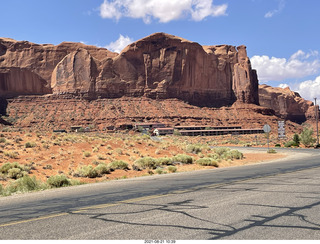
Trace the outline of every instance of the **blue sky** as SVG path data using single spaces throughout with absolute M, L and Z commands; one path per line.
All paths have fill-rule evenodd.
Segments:
M 257 69 L 260 83 L 284 87 L 288 85 L 293 90 L 297 91 L 305 98 L 310 100 L 314 97 L 320 98 L 320 36 L 319 32 L 320 14 L 320 0 L 314 0 L 53 0 L 7 0 L 1 2 L 0 29 L 0 36 L 42 44 L 47 43 L 58 44 L 64 41 L 82 42 L 86 44 L 95 45 L 118 51 L 131 42 L 135 41 L 156 32 L 164 32 L 206 45 L 230 44 L 236 46 L 243 44 L 247 46 L 247 51 L 252 63 L 253 68 Z

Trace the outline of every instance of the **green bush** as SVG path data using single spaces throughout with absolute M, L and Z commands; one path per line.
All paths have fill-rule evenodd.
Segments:
M 125 170 L 129 169 L 129 166 L 127 162 L 120 160 L 116 160 L 118 161 L 114 161 L 108 164 L 109 168 L 112 170 L 120 169 Z
M 156 165 L 172 165 L 172 159 L 167 157 L 161 157 L 163 158 L 159 158 L 155 159 L 156 163 Z
M 236 150 L 232 150 L 228 153 L 231 155 L 232 159 L 239 159 L 237 160 L 242 159 L 243 159 L 243 153 L 239 152 L 241 151 Z
M 300 135 L 301 141 L 301 143 L 307 147 L 309 147 L 313 145 L 313 144 L 316 140 L 316 139 L 312 137 L 313 133 L 313 129 L 311 128 L 305 127 Z
M 196 145 L 190 144 L 188 146 L 187 144 L 186 151 L 186 152 L 191 153 L 197 154 L 201 152 L 202 151 L 202 147 L 200 145 Z
M 33 175 L 33 177 L 26 175 L 17 180 L 12 182 L 4 189 L 2 189 L 2 194 L 5 195 L 11 195 L 12 193 L 21 192 L 26 192 L 44 189 L 48 188 L 47 187 L 46 185 L 36 179 Z
M 230 149 L 225 147 L 216 147 L 218 148 L 214 148 L 213 151 L 221 157 L 222 155 L 229 151 L 230 151 Z
M 30 170 L 30 168 L 26 166 L 20 165 L 19 163 L 15 162 L 13 163 L 7 163 L 1 166 L 0 169 L 0 173 L 1 173 L 6 176 L 13 179 L 17 179 L 22 177 L 28 174 Z
M 221 162 L 221 158 L 218 154 L 214 153 L 211 153 L 207 154 L 207 157 L 211 158 L 219 162 L 220 160 Z
M 101 163 L 95 167 L 96 172 L 97 170 L 98 175 L 110 174 L 108 173 L 110 173 L 110 169 L 105 163 Z
M 91 155 L 91 153 L 87 151 L 86 151 L 82 154 L 86 157 L 90 157 Z
M 36 147 L 36 143 L 34 142 L 26 142 L 25 144 L 25 148 L 31 148 Z
M 157 160 L 151 157 L 142 157 L 144 158 L 137 159 L 134 163 L 133 165 L 138 169 L 153 169 L 157 168 L 158 165 Z
M 170 173 L 175 173 L 177 171 L 177 167 L 170 165 L 172 166 L 168 166 L 167 168 Z
M 179 162 L 185 164 L 192 164 L 193 162 L 193 158 L 191 156 L 183 154 L 179 154 L 173 157 L 173 159 L 174 162 Z
M 163 170 L 164 169 L 159 167 L 154 171 L 158 174 L 166 174 L 167 172 Z
M 99 175 L 96 169 L 94 169 L 92 165 L 87 165 L 89 166 L 84 166 L 80 168 L 77 169 L 74 175 L 76 177 L 82 177 L 95 178 L 99 176 Z
M 215 160 L 211 158 L 205 157 L 207 158 L 201 158 L 196 161 L 196 164 L 203 166 L 211 166 L 218 167 L 218 162 Z
M 19 154 L 17 152 L 13 151 L 4 151 L 4 153 L 3 151 L 4 155 L 10 158 L 14 159 L 18 159 L 19 158 Z
M 293 146 L 295 146 L 299 147 L 300 143 L 300 139 L 299 135 L 295 133 L 293 137 Z
M 294 143 L 293 141 L 289 141 L 285 143 L 284 146 L 285 147 L 291 147 L 295 144 Z
M 5 143 L 6 141 L 7 140 L 3 137 L 0 137 L 0 143 Z
M 212 156 L 214 155 L 210 154 L 210 157 L 216 159 L 230 160 L 237 159 L 243 159 L 243 155 L 240 151 L 236 150 L 232 150 L 229 148 L 221 147 L 219 148 L 214 148 L 214 153 L 219 156 Z
M 22 170 L 20 169 L 22 168 L 12 168 L 8 170 L 8 172 L 7 176 L 12 179 L 18 179 L 28 174 L 26 173 L 28 172 L 26 172 Z
M 60 187 L 64 187 L 72 185 L 71 180 L 69 179 L 64 175 L 54 175 L 56 176 L 52 176 L 48 178 L 47 183 L 50 187 L 56 188 Z

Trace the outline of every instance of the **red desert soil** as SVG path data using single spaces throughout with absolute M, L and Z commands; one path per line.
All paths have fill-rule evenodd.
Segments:
M 209 146 L 220 146 L 241 145 L 248 144 L 249 141 L 261 144 L 265 144 L 265 140 L 264 135 L 259 135 L 256 140 L 255 136 L 221 137 L 193 137 L 171 136 L 163 137 L 158 141 L 154 141 L 148 136 L 139 134 L 131 133 L 96 134 L 92 133 L 54 133 L 15 131 L 17 132 L 0 132 L 0 167 L 7 162 L 17 162 L 22 165 L 27 165 L 31 167 L 30 176 L 34 176 L 42 181 L 46 181 L 50 176 L 63 174 L 72 179 L 76 179 L 83 183 L 91 183 L 123 178 L 128 178 L 156 174 L 156 170 L 148 170 L 136 171 L 131 168 L 134 161 L 140 158 L 149 156 L 155 158 L 166 157 L 172 157 L 178 154 L 186 154 L 192 156 L 195 160 L 201 157 L 205 157 L 211 150 Z M 74 173 L 80 168 L 89 164 L 95 167 L 100 163 L 107 164 L 116 160 L 123 160 L 129 164 L 129 170 L 116 170 L 101 177 L 93 178 L 79 177 Z M 223 161 L 219 163 L 219 167 L 226 167 L 249 164 L 281 158 L 287 155 L 277 153 L 275 154 L 269 154 L 265 152 L 255 153 L 251 153 L 245 152 L 242 160 Z M 178 172 L 215 168 L 212 166 L 200 166 L 194 163 L 190 165 L 176 165 Z M 198 154 L 186 153 L 186 145 L 193 144 L 209 145 Z M 11 179 L 0 177 L 0 182 L 4 187 Z M 167 168 L 162 169 L 168 172 Z M 234 144 L 226 144 L 230 142 Z

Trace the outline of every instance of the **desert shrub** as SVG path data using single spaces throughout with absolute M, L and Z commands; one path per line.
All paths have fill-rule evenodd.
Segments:
M 26 142 L 25 144 L 25 148 L 31 148 L 36 147 L 36 143 L 34 142 Z
M 243 153 L 239 152 L 241 151 L 236 150 L 232 150 L 228 153 L 231 155 L 232 159 L 243 159 Z
M 19 158 L 19 154 L 17 152 L 13 151 L 4 151 L 4 155 L 10 158 L 14 159 L 18 159 Z
M 170 165 L 172 166 L 168 166 L 167 170 L 171 173 L 175 173 L 177 171 L 177 167 Z
M 294 142 L 293 146 L 295 146 L 299 147 L 300 143 L 300 139 L 299 135 L 295 133 L 293 137 L 293 142 Z
M 226 148 L 222 147 L 220 148 L 216 148 L 214 149 L 214 153 L 207 154 L 207 158 L 208 157 L 217 161 L 218 162 L 222 160 L 228 160 L 239 159 L 243 159 L 243 153 L 237 150 L 231 150 L 230 148 Z
M 99 175 L 109 174 L 110 173 L 110 169 L 105 163 L 101 163 L 95 167 L 95 169 Z
M 151 157 L 142 157 L 144 158 L 137 159 L 134 163 L 133 165 L 138 169 L 147 169 L 147 168 L 151 169 L 155 169 L 157 166 L 158 165 L 157 160 Z
M 50 164 L 47 164 L 47 165 L 43 167 L 43 169 L 47 169 L 52 170 L 53 168 L 54 167 Z
M 72 184 L 71 180 L 66 177 L 65 175 L 54 175 L 56 176 L 52 176 L 48 178 L 47 183 L 49 186 L 55 188 L 68 186 L 72 185 Z
M 18 179 L 28 174 L 20 168 L 12 168 L 8 170 L 8 172 L 7 176 L 12 179 Z
M 179 154 L 173 157 L 173 159 L 174 162 L 179 162 L 185 164 L 192 164 L 193 162 L 193 158 L 191 156 L 183 154 Z
M 317 139 L 313 138 L 313 129 L 311 128 L 305 127 L 301 133 L 300 135 L 301 141 L 301 143 L 307 147 L 309 147 L 313 145 L 313 144 L 316 140 Z
M 172 165 L 172 163 L 173 163 L 171 158 L 165 157 L 160 158 L 154 159 L 156 160 L 156 164 L 159 165 Z
M 205 157 L 207 158 L 201 158 L 196 161 L 196 164 L 203 166 L 211 166 L 218 167 L 218 162 L 215 160 L 211 158 Z
M 201 152 L 202 151 L 202 147 L 199 145 L 190 144 L 186 146 L 186 152 L 191 153 L 197 154 Z
M 159 167 L 154 171 L 158 174 L 166 174 L 167 172 L 162 169 L 164 168 Z
M 45 189 L 47 188 L 46 184 L 43 183 L 35 178 L 35 176 L 31 177 L 27 175 L 26 175 L 14 181 L 9 184 L 6 188 L 2 189 L 2 194 L 5 195 L 10 195 L 13 193 L 22 192 L 26 192 L 38 190 Z
M 97 156 L 98 160 L 106 160 L 106 157 L 100 154 L 98 155 Z
M 20 165 L 19 163 L 15 162 L 13 163 L 7 163 L 1 166 L 0 169 L 0 173 L 1 173 L 8 176 L 7 177 L 14 179 L 17 179 L 22 177 L 28 174 L 30 170 L 30 168 L 26 166 Z
M 84 157 L 90 157 L 91 155 L 91 153 L 87 151 L 86 150 L 83 154 Z
M 0 143 L 5 143 L 6 141 L 7 140 L 3 137 L 0 137 Z
M 55 140 L 54 142 L 53 140 L 53 145 L 61 146 L 61 141 Z
M 285 147 L 291 147 L 295 144 L 294 143 L 293 141 L 289 141 L 285 143 L 284 146 Z
M 216 147 L 218 148 L 214 148 L 213 151 L 221 157 L 222 155 L 229 151 L 230 151 L 230 149 L 225 147 Z
M 219 155 L 215 153 L 211 153 L 207 154 L 207 157 L 211 158 L 219 162 L 220 160 L 221 162 L 221 159 Z
M 7 163 L 3 165 L 0 167 L 0 172 L 4 174 L 7 174 L 10 169 L 14 167 L 12 163 Z
M 151 138 L 150 135 L 144 134 L 140 137 L 144 140 L 147 140 Z
M 221 159 L 226 160 L 241 159 L 243 158 L 243 154 L 240 151 L 236 150 L 231 150 L 230 148 L 226 148 L 223 147 L 219 148 L 215 148 L 214 151 L 219 157 Z
M 118 161 L 114 161 L 108 164 L 109 168 L 113 170 L 120 169 L 124 170 L 129 169 L 129 166 L 127 162 L 120 160 L 116 160 Z
M 97 170 L 94 169 L 92 165 L 87 165 L 89 166 L 84 166 L 80 168 L 78 168 L 74 174 L 75 177 L 83 177 L 94 178 L 98 177 L 98 173 Z
M 277 143 L 276 145 L 275 143 L 275 147 L 281 147 L 281 144 Z

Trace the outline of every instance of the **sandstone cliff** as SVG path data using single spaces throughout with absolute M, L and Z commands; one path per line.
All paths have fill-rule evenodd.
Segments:
M 291 91 L 289 87 L 285 88 L 273 87 L 266 85 L 259 85 L 259 97 L 260 105 L 274 110 L 276 115 L 284 119 L 287 119 L 295 122 L 302 123 L 308 120 L 315 120 L 315 109 L 314 104 L 310 101 L 303 99 L 297 92 Z
M 118 54 L 108 51 L 107 49 L 90 46 L 79 43 L 64 42 L 56 46 L 49 44 L 38 45 L 27 41 L 18 41 L 8 38 L 0 38 L 0 95 L 3 97 L 10 97 L 19 95 L 36 94 L 48 94 L 52 93 L 51 84 L 51 80 L 52 72 L 60 61 L 67 55 L 80 49 L 86 50 L 94 57 L 101 60 L 110 57 L 114 57 Z
M 209 46 L 203 46 L 185 39 L 163 33 L 156 33 L 129 45 L 119 55 L 103 48 L 99 48 L 78 43 L 62 43 L 56 46 L 52 45 L 39 45 L 24 41 L 15 41 L 11 39 L 0 38 L 0 95 L 4 97 L 10 97 L 18 95 L 35 94 L 53 94 L 57 95 L 68 94 L 74 96 L 83 96 L 93 99 L 100 97 L 109 98 L 128 96 L 158 98 L 178 98 L 202 106 L 217 106 L 230 105 L 237 101 L 248 103 L 259 104 L 257 74 L 251 67 L 250 61 L 247 55 L 245 46 L 234 47 L 229 45 Z

